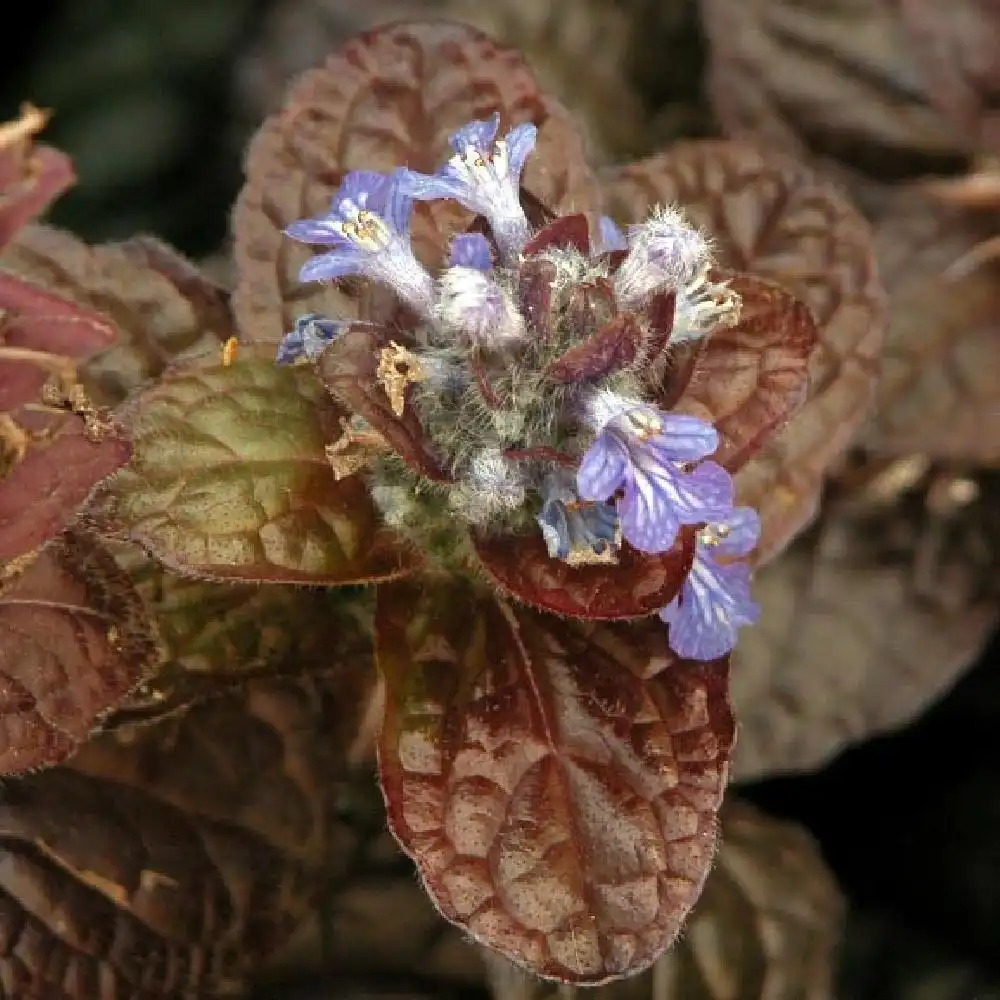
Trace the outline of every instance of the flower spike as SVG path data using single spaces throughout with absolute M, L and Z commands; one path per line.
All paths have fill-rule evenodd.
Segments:
M 407 196 L 420 200 L 450 198 L 486 218 L 502 257 L 512 260 L 528 239 L 530 228 L 520 202 L 520 179 L 524 164 L 536 141 L 537 129 L 531 122 L 514 126 L 502 139 L 496 139 L 500 120 L 499 112 L 489 119 L 473 121 L 457 130 L 448 140 L 456 154 L 432 176 L 408 169 L 401 170 L 401 189 Z
M 293 222 L 284 232 L 300 242 L 329 246 L 333 249 L 310 259 L 300 271 L 300 281 L 327 281 L 350 275 L 361 275 L 386 284 L 404 301 L 422 315 L 429 313 L 433 293 L 432 280 L 413 254 L 407 232 L 413 201 L 402 192 L 398 173 L 388 176 L 368 171 L 355 171 L 348 174 L 333 198 L 330 211 L 325 216 Z
M 729 518 L 708 525 L 698 533 L 695 558 L 690 572 L 678 596 L 659 612 L 661 619 L 670 626 L 669 645 L 681 657 L 700 660 L 711 660 L 723 656 L 734 648 L 739 627 L 752 624 L 759 618 L 760 608 L 750 595 L 750 570 L 746 562 L 720 561 L 718 557 L 730 560 L 748 556 L 756 546 L 760 536 L 760 521 L 756 511 L 748 507 L 735 508 Z

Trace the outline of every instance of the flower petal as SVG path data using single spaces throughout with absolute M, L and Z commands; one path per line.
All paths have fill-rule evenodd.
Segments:
M 504 138 L 508 149 L 509 173 L 512 178 L 519 180 L 526 160 L 534 148 L 537 136 L 537 127 L 531 123 L 522 123 L 511 129 Z
M 399 194 L 417 200 L 453 199 L 460 201 L 468 197 L 468 186 L 446 166 L 436 174 L 430 175 L 406 168 L 401 168 L 396 175 Z
M 700 418 L 687 415 L 671 413 L 661 413 L 663 431 L 646 444 L 645 448 L 662 460 L 681 462 L 697 461 L 711 454 L 717 449 L 719 442 L 719 434 L 711 424 Z
M 681 594 L 659 612 L 661 619 L 670 626 L 669 645 L 681 657 L 700 660 L 714 660 L 728 653 L 735 645 L 739 628 L 757 621 L 760 609 L 750 596 L 748 567 L 743 563 L 721 566 L 708 559 L 698 559 L 682 589 Z
M 615 222 L 608 215 L 602 215 L 599 220 L 599 238 L 596 250 L 597 254 L 621 251 L 627 250 L 627 242 L 625 236 Z
M 638 470 L 633 470 L 633 474 L 626 486 L 625 493 L 618 506 L 623 537 L 636 549 L 649 553 L 665 552 L 673 546 L 681 524 L 674 507 L 672 490 L 663 488 L 666 477 L 654 478 L 643 474 Z
M 668 493 L 672 508 L 682 524 L 696 524 L 704 522 L 723 521 L 732 515 L 734 500 L 734 487 L 732 478 L 723 467 L 712 461 L 704 461 L 689 473 L 680 472 L 675 476 L 661 478 L 661 487 Z
M 299 280 L 303 282 L 332 280 L 346 276 L 360 273 L 363 265 L 362 255 L 356 251 L 346 248 L 342 250 L 336 250 L 310 258 L 302 267 L 299 273 Z
M 577 474 L 577 490 L 581 499 L 595 501 L 606 501 L 625 482 L 628 456 L 624 446 L 610 434 L 602 433 L 596 439 L 583 456 Z
M 449 138 L 449 144 L 458 155 L 462 156 L 470 146 L 482 151 L 492 146 L 499 130 L 500 118 L 499 112 L 494 112 L 488 119 L 472 121 L 456 130 Z
M 734 509 L 731 515 L 721 523 L 728 529 L 724 536 L 720 535 L 719 541 L 712 548 L 713 554 L 735 557 L 748 556 L 758 544 L 761 527 L 760 517 L 753 507 L 739 507 Z
M 485 271 L 489 270 L 492 266 L 492 254 L 489 242 L 481 233 L 465 233 L 457 236 L 453 239 L 450 250 L 450 267 L 467 267 Z
M 304 243 L 323 245 L 343 245 L 348 242 L 340 231 L 333 227 L 341 224 L 339 220 L 332 216 L 319 218 L 299 220 L 290 224 L 284 231 L 287 236 Z

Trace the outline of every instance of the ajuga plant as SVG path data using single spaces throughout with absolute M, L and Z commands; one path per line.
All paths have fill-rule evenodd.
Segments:
M 380 679 L 372 726 L 389 825 L 441 913 L 477 941 L 541 977 L 592 985 L 646 969 L 675 940 L 711 869 L 734 735 L 728 661 L 741 629 L 757 619 L 750 573 L 809 521 L 828 467 L 865 415 L 881 339 L 881 299 L 865 223 L 803 168 L 736 143 L 695 143 L 595 180 L 573 124 L 512 51 L 461 25 L 403 22 L 361 36 L 300 80 L 251 143 L 233 225 L 237 281 L 232 298 L 155 240 L 88 249 L 64 234 L 19 225 L 43 206 L 9 186 L 1 287 L 6 313 L 0 375 L 31 370 L 17 398 L 5 396 L 0 514 L 4 586 L 0 599 L 3 762 L 8 775 L 62 762 L 100 729 L 176 715 L 250 674 L 309 676 L 341 663 Z M 23 120 L 4 161 L 24 181 L 41 178 Z M 176 609 L 181 591 L 211 623 L 223 641 L 208 643 Z M 238 938 L 255 957 L 288 922 Z M 69 431 L 35 428 L 39 413 L 69 423 Z M 343 682 L 339 697 L 355 701 L 364 685 Z M 375 668 L 360 659 L 370 634 Z

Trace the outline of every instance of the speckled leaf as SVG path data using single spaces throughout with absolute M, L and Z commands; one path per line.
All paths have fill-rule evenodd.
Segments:
M 152 624 L 127 577 L 92 538 L 77 533 L 65 533 L 53 542 L 25 569 L 0 591 L 0 774 L 10 775 L 57 763 L 76 750 L 102 719 L 155 667 L 159 654 Z
M 102 530 L 138 543 L 175 572 L 205 578 L 340 585 L 394 577 L 410 569 L 414 560 L 380 525 L 363 484 L 357 477 L 335 480 L 323 447 L 340 435 L 340 412 L 309 368 L 276 366 L 270 357 L 245 352 L 230 366 L 214 360 L 180 366 L 134 399 L 122 417 L 133 435 L 135 452 L 131 464 L 100 489 L 93 513 Z
M 121 736 L 104 736 L 88 744 L 68 765 L 8 785 L 0 808 L 0 931 L 8 944 L 0 955 L 0 988 L 6 996 L 55 1000 L 175 1000 L 242 995 L 249 973 L 289 936 L 308 909 L 326 858 L 336 856 L 325 814 L 331 784 L 342 774 L 345 746 L 353 736 L 355 705 L 362 703 L 365 671 L 340 664 L 311 679 L 254 681 L 241 693 L 205 703 L 179 719 Z
M 831 1000 L 840 932 L 844 906 L 836 885 L 811 838 L 797 826 L 768 818 L 744 803 L 728 801 L 721 811 L 722 840 L 716 862 L 679 942 L 659 959 L 654 971 L 597 989 L 593 1000 Z M 494 1000 L 557 1000 L 552 986 L 531 980 L 507 963 L 496 963 L 491 969 Z
M 255 677 L 300 674 L 331 662 L 367 662 L 371 660 L 370 628 L 366 628 L 371 611 L 362 597 L 347 599 L 340 590 L 209 582 L 178 577 L 132 547 L 116 546 L 113 551 L 156 621 L 164 652 L 162 665 L 122 703 L 106 725 L 117 725 L 154 720 Z
M 740 500 L 758 508 L 764 525 L 758 557 L 762 562 L 777 553 L 814 515 L 826 471 L 841 455 L 865 417 L 873 395 L 884 331 L 884 293 L 878 278 L 869 228 L 855 211 L 807 169 L 783 157 L 762 153 L 740 142 L 679 143 L 670 153 L 612 172 L 605 185 L 608 210 L 622 223 L 643 218 L 656 203 L 677 203 L 715 239 L 720 265 L 777 282 L 810 307 L 820 329 L 820 341 L 809 360 L 810 389 L 808 399 L 789 425 L 767 444 L 736 478 Z
M 939 697 L 979 652 L 1000 620 L 1000 596 L 995 569 L 1000 547 L 1000 533 L 995 514 L 1000 495 L 995 473 L 973 480 L 933 471 L 921 474 L 921 462 L 903 461 L 887 468 L 848 506 L 832 505 L 819 522 L 778 561 L 754 575 L 754 596 L 763 608 L 760 623 L 743 632 L 734 657 L 733 696 L 741 729 L 734 761 L 735 776 L 744 780 L 819 767 L 847 745 L 906 723 Z
M 380 769 L 392 830 L 417 863 L 425 884 L 442 913 L 481 942 L 537 974 L 562 981 L 594 984 L 634 973 L 649 965 L 675 938 L 706 877 L 715 849 L 716 816 L 725 783 L 734 724 L 727 704 L 728 664 L 679 661 L 669 652 L 660 622 L 617 624 L 568 621 L 500 603 L 457 579 L 426 578 L 380 586 L 376 616 L 376 657 L 387 687 L 385 720 L 380 741 Z
M 10 241 L 21 227 L 43 212 L 49 204 L 75 182 L 75 175 L 71 161 L 64 153 L 43 145 L 35 146 L 31 136 L 44 125 L 45 115 L 30 107 L 24 107 L 19 121 L 0 124 L 0 248 Z M 35 126 L 28 125 L 35 118 Z
M 318 368 L 321 381 L 347 411 L 360 416 L 382 435 L 397 454 L 414 470 L 434 480 L 451 481 L 451 477 L 445 470 L 439 456 L 435 454 L 430 443 L 426 438 L 420 421 L 412 406 L 406 406 L 400 415 L 395 414 L 385 388 L 377 378 L 380 350 L 389 343 L 390 338 L 379 328 L 364 324 L 356 324 L 345 330 L 322 354 Z
M 728 284 L 741 298 L 740 321 L 736 326 L 717 330 L 710 338 L 690 346 L 688 359 L 679 354 L 661 389 L 661 406 L 703 418 L 716 426 L 722 440 L 713 458 L 733 473 L 746 464 L 769 437 L 795 415 L 810 389 L 807 365 L 819 335 L 809 309 L 781 287 L 748 274 L 729 275 Z
M 916 61 L 915 47 L 899 14 L 899 0 L 833 0 L 804 4 L 794 0 L 701 0 L 700 9 L 710 51 L 707 86 L 715 116 L 728 136 L 751 136 L 765 148 L 819 164 L 850 185 L 855 196 L 864 199 L 865 207 L 877 211 L 886 181 L 938 172 L 942 165 L 953 163 L 970 150 L 960 130 L 934 107 Z M 932 1 L 946 30 L 962 18 L 953 5 L 944 8 Z
M 117 329 L 117 343 L 84 365 L 80 376 L 96 400 L 106 405 L 116 405 L 141 384 L 160 374 L 170 362 L 214 349 L 236 332 L 228 306 L 228 296 L 175 251 L 151 237 L 141 237 L 113 245 L 89 246 L 70 234 L 39 226 L 27 227 L 0 256 L 0 266 L 104 315 Z
M 501 111 L 503 129 L 528 119 L 541 126 L 536 149 L 528 161 L 523 180 L 532 193 L 554 208 L 584 211 L 596 207 L 596 186 L 585 164 L 582 140 L 563 108 L 539 91 L 534 77 L 518 53 L 461 24 L 413 21 L 381 27 L 351 40 L 322 67 L 305 73 L 293 87 L 281 112 L 269 118 L 251 143 L 246 160 L 247 181 L 236 206 L 234 221 L 238 283 L 234 302 L 242 334 L 250 340 L 275 343 L 301 313 L 318 312 L 339 318 L 354 318 L 360 313 L 356 287 L 298 282 L 297 272 L 311 251 L 282 235 L 283 227 L 295 220 L 327 210 L 330 196 L 343 174 L 352 169 L 387 170 L 405 164 L 421 171 L 435 171 L 451 154 L 447 136 L 467 121 Z M 438 264 L 450 235 L 466 228 L 472 217 L 453 202 L 417 204 L 413 222 L 414 247 L 427 264 Z
M 947 8 L 931 0 L 897 0 L 910 51 L 931 100 L 950 124 L 958 129 L 970 148 L 1000 152 L 1000 115 L 996 108 L 996 95 L 1000 88 L 1000 9 L 995 0 L 960 0 Z
M 996 465 L 1000 460 L 1000 408 L 997 388 L 1000 383 L 1000 270 L 994 262 L 954 274 L 955 265 L 991 232 L 990 220 L 973 212 L 941 206 L 915 192 L 904 192 L 896 198 L 877 226 L 879 259 L 890 296 L 889 328 L 875 415 L 864 442 L 876 451 L 898 455 L 920 453 L 936 459 Z
M 550 612 L 575 618 L 608 620 L 641 617 L 652 613 L 671 601 L 679 590 L 689 570 L 693 556 L 692 536 L 685 531 L 670 551 L 653 557 L 642 553 L 625 544 L 615 565 L 572 566 L 549 556 L 540 533 L 523 536 L 497 535 L 475 539 L 476 553 L 491 578 L 518 600 Z

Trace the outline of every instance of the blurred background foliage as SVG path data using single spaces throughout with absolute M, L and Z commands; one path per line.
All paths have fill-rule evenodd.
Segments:
M 241 182 L 242 147 L 262 115 L 277 105 L 288 78 L 362 27 L 400 15 L 450 15 L 471 20 L 523 49 L 543 80 L 584 119 L 597 162 L 614 162 L 651 152 L 676 138 L 718 134 L 704 94 L 706 48 L 694 0 L 559 0 L 366 2 L 345 0 L 172 0 L 171 4 L 113 0 L 52 0 L 19 6 L 19 27 L 0 64 L 0 120 L 10 118 L 25 98 L 56 112 L 44 139 L 73 155 L 80 185 L 58 203 L 50 221 L 93 241 L 116 240 L 139 232 L 155 233 L 192 257 L 209 257 L 225 245 L 229 210 Z M 850 902 L 836 993 L 845 1000 L 987 1000 L 1000 995 L 1000 640 L 996 639 L 956 687 L 913 724 L 842 753 L 816 773 L 741 785 L 740 794 L 773 816 L 798 821 L 811 832 Z M 372 939 L 356 948 L 372 947 L 372 963 L 357 962 L 343 988 L 303 981 L 291 957 L 284 968 L 295 988 L 262 987 L 261 997 L 308 998 L 373 995 L 482 995 L 464 972 L 438 978 L 461 948 L 435 960 L 414 958 L 420 969 L 390 969 Z M 353 904 L 373 923 L 399 899 L 391 885 L 414 889 L 412 873 L 377 839 L 382 828 L 377 803 L 367 819 L 371 869 L 354 888 Z M 933 161 L 942 170 L 961 173 L 969 160 L 963 152 L 950 152 Z M 714 992 L 717 1000 L 742 1000 L 739 987 Z M 805 987 L 781 996 L 813 996 Z M 425 948 L 444 948 L 432 933 Z M 410 926 L 427 929 L 422 915 Z

